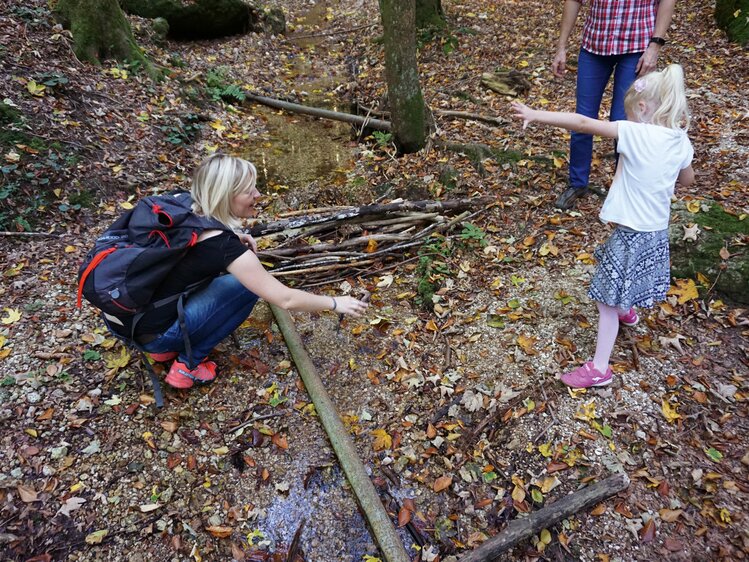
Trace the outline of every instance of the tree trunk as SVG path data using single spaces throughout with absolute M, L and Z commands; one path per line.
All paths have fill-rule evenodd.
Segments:
M 380 0 L 380 7 L 384 36 L 386 75 L 388 90 L 388 101 L 396 144 L 400 152 L 405 153 L 417 152 L 425 146 L 427 135 L 427 110 L 420 86 L 416 55 L 415 18 L 415 0 Z
M 441 29 L 446 26 L 446 21 L 443 9 L 441 4 L 441 0 L 416 0 L 416 7 L 415 20 L 417 29 L 425 29 L 434 28 Z
M 199 0 L 186 4 L 178 0 L 119 0 L 123 10 L 127 13 L 147 18 L 164 18 L 169 24 L 168 37 L 179 40 L 211 39 L 231 35 L 242 34 L 258 29 L 259 16 L 257 10 L 251 5 L 240 0 Z
M 749 0 L 716 0 L 715 11 L 715 17 L 718 27 L 726 31 L 728 38 L 732 41 L 744 45 L 749 42 Z
M 72 32 L 74 43 L 74 52 L 80 60 L 97 64 L 106 59 L 113 59 L 138 63 L 142 65 L 147 72 L 153 76 L 153 67 L 135 42 L 129 23 L 116 0 L 59 0 L 54 10 L 55 15 L 62 24 Z

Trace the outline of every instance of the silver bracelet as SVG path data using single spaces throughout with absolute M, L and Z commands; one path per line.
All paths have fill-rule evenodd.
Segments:
M 336 310 L 337 306 L 337 302 L 335 298 L 333 297 L 331 297 L 333 301 L 333 306 L 331 310 L 334 311 Z

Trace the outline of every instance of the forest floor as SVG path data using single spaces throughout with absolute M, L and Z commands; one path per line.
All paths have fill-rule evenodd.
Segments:
M 429 106 L 497 116 L 507 125 L 437 117 L 437 139 L 488 144 L 497 154 L 478 165 L 462 154 L 434 148 L 396 159 L 384 138 L 340 138 L 351 159 L 298 189 L 284 189 L 282 176 L 267 175 L 261 220 L 291 209 L 370 203 L 387 188 L 388 198 L 443 199 L 489 194 L 496 203 L 447 237 L 430 240 L 435 296 L 431 312 L 416 303 L 421 272 L 415 260 L 396 268 L 350 276 L 343 285 L 372 293 L 371 310 L 364 319 L 339 321 L 333 314 L 294 314 L 298 329 L 414 560 L 453 560 L 498 532 L 508 523 L 614 472 L 625 471 L 632 481 L 627 490 L 517 546 L 506 558 L 536 560 L 741 560 L 749 554 L 748 311 L 713 293 L 711 278 L 676 281 L 668 301 L 642 314 L 641 325 L 621 332 L 614 355 L 615 384 L 596 391 L 569 391 L 556 376 L 592 355 L 597 313 L 586 292 L 592 269 L 591 253 L 609 232 L 596 218 L 602 201 L 590 195 L 569 213 L 551 207 L 565 183 L 568 136 L 561 131 L 532 126 L 526 131 L 509 117 L 509 100 L 480 86 L 481 74 L 501 67 L 524 72 L 533 85 L 524 100 L 550 109 L 573 110 L 574 79 L 553 80 L 549 71 L 562 3 L 550 12 L 548 2 L 443 1 L 452 30 L 424 42 L 419 56 L 422 85 Z M 138 196 L 188 186 L 191 169 L 213 150 L 245 155 L 274 144 L 267 127 L 274 120 L 325 128 L 325 123 L 218 98 L 227 84 L 303 103 L 314 98 L 378 108 L 385 92 L 377 3 L 372 0 L 284 1 L 288 35 L 257 34 L 185 44 L 157 40 L 146 20 L 131 18 L 136 37 L 150 58 L 170 71 L 159 84 L 112 62 L 96 68 L 76 61 L 68 34 L 55 26 L 44 1 L 0 2 L 0 97 L 2 101 L 0 231 L 35 231 L 36 237 L 2 233 L 0 257 L 0 552 L 3 560 L 283 560 L 303 518 L 300 560 L 375 560 L 379 555 L 267 307 L 261 303 L 244 326 L 214 353 L 221 375 L 210 387 L 177 392 L 166 388 L 166 407 L 156 410 L 142 364 L 105 332 L 92 307 L 75 308 L 77 268 L 96 236 Z M 685 68 L 691 108 L 697 182 L 676 195 L 698 214 L 708 198 L 740 218 L 749 213 L 748 56 L 715 29 L 708 0 L 679 2 L 671 36 L 660 62 L 679 62 Z M 596 142 L 593 183 L 606 187 L 613 171 L 609 143 Z M 728 240 L 728 259 L 745 259 L 746 237 Z M 316 289 L 328 293 L 342 290 L 337 284 Z M 236 429 L 255 414 L 264 418 Z

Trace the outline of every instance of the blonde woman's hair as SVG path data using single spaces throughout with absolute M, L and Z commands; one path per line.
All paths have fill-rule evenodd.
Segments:
M 624 105 L 628 114 L 636 114 L 638 103 L 642 101 L 655 104 L 656 108 L 651 119 L 651 123 L 673 129 L 681 129 L 686 131 L 689 127 L 690 119 L 685 92 L 684 75 L 682 67 L 677 64 L 671 64 L 661 71 L 657 72 L 652 72 L 635 80 L 625 95 Z
M 233 215 L 231 211 L 231 200 L 237 195 L 255 186 L 257 173 L 254 165 L 243 159 L 218 153 L 211 156 L 201 164 L 194 174 L 192 182 L 191 191 L 193 202 L 193 211 L 208 218 L 216 219 L 230 227 L 235 228 L 241 226 L 241 220 Z

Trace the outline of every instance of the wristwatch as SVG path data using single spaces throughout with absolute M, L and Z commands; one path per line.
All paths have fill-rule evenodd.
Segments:
M 664 46 L 666 44 L 666 40 L 664 38 L 656 36 L 652 36 L 649 42 L 651 43 L 655 43 L 660 46 Z

